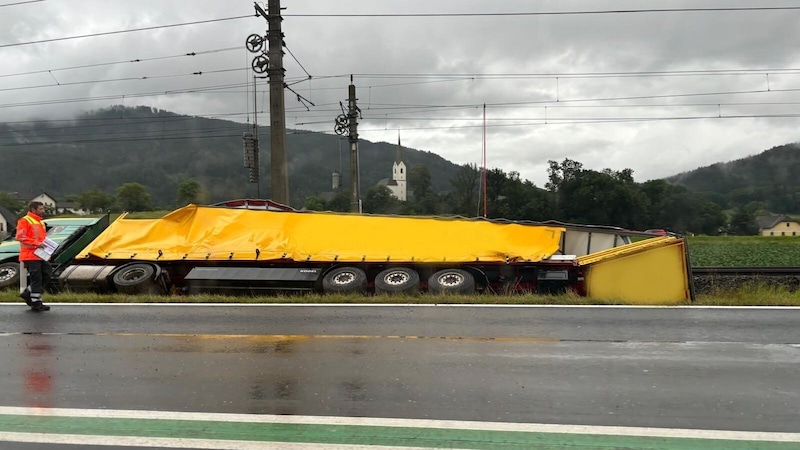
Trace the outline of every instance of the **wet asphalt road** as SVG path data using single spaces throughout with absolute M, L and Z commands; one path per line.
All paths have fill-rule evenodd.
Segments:
M 351 416 L 761 431 L 800 432 L 800 309 L 617 308 L 396 306 L 295 306 L 57 305 L 48 313 L 30 313 L 21 305 L 0 305 L 0 403 L 4 406 Z

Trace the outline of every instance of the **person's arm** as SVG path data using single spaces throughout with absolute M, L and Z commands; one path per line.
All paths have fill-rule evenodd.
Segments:
M 23 219 L 21 219 L 17 226 L 16 239 L 21 243 L 30 246 L 37 247 L 43 243 L 45 236 L 39 236 L 39 239 L 36 238 L 35 233 L 32 226 L 28 222 Z

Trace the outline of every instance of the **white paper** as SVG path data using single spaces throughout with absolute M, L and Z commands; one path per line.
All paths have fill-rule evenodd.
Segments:
M 51 256 L 54 252 L 59 244 L 46 237 L 44 241 L 42 246 L 37 248 L 34 252 L 35 255 L 45 261 L 49 261 Z

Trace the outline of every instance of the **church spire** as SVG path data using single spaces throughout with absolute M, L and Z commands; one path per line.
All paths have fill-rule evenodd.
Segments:
M 399 163 L 403 161 L 402 156 L 402 148 L 401 143 L 399 129 L 398 132 L 398 142 L 395 163 Z

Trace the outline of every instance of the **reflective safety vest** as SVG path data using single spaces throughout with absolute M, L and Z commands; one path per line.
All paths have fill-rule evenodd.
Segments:
M 46 235 L 46 228 L 42 218 L 32 212 L 28 212 L 28 214 L 22 217 L 17 224 L 16 238 L 20 243 L 20 250 L 19 261 L 42 260 L 33 253 L 45 239 Z

